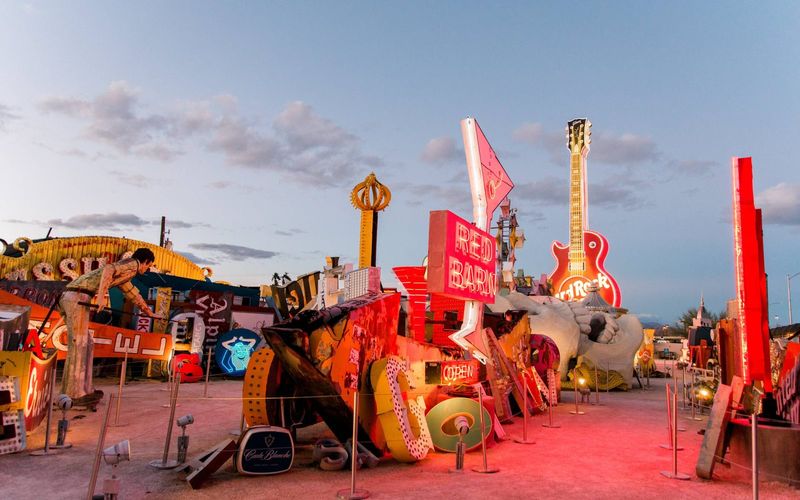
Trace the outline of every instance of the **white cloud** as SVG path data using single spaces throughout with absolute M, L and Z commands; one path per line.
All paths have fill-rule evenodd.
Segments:
M 456 147 L 454 139 L 445 136 L 431 139 L 426 145 L 420 155 L 420 159 L 424 162 L 432 164 L 442 164 L 459 160 L 464 161 L 464 153 L 462 149 Z
M 219 254 L 220 258 L 235 261 L 242 261 L 248 259 L 268 259 L 279 255 L 278 252 L 256 249 L 237 245 L 225 244 L 193 243 L 188 246 L 194 249 L 212 252 Z
M 766 224 L 789 225 L 800 225 L 800 184 L 781 183 L 764 190 L 756 195 L 755 200 L 756 206 L 762 209 L 763 221 Z
M 617 134 L 609 132 L 592 133 L 589 161 L 620 166 L 631 166 L 651 163 L 658 160 L 662 156 L 653 140 L 647 137 L 630 133 Z M 566 145 L 567 141 L 563 131 L 545 129 L 543 124 L 536 122 L 527 122 L 519 126 L 512 134 L 515 141 L 543 148 L 549 153 L 553 162 L 557 164 L 566 164 L 569 157 Z
M 599 163 L 627 166 L 641 165 L 658 161 L 661 155 L 654 141 L 650 138 L 630 133 L 616 134 L 605 132 L 592 135 L 590 159 Z
M 19 119 L 19 116 L 11 112 L 11 110 L 7 105 L 0 104 L 0 131 L 6 131 L 9 122 L 13 120 Z
M 78 215 L 65 219 L 52 219 L 47 221 L 46 224 L 53 227 L 63 227 L 75 229 L 101 229 L 114 231 L 140 227 L 150 225 L 149 221 L 140 218 L 133 214 L 121 214 L 112 212 L 105 214 L 88 214 Z
M 143 112 L 138 91 L 123 81 L 113 82 L 104 92 L 93 98 L 49 97 L 39 104 L 43 111 L 67 116 L 85 122 L 83 134 L 86 139 L 107 145 L 122 153 L 168 162 L 183 154 L 189 140 L 195 140 L 208 150 L 220 152 L 228 164 L 262 170 L 280 174 L 288 181 L 321 186 L 338 186 L 352 183 L 358 172 L 382 165 L 382 159 L 362 153 L 359 138 L 331 120 L 321 116 L 307 103 L 296 101 L 288 103 L 272 122 L 272 127 L 259 127 L 260 120 L 242 116 L 235 97 L 228 95 L 217 96 L 209 100 L 177 102 L 174 110 L 155 113 Z

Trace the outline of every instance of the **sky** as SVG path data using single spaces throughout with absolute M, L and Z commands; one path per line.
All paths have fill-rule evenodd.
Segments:
M 517 253 L 517 267 L 536 277 L 553 270 L 552 241 L 568 241 L 568 157 L 563 128 L 572 118 L 587 117 L 593 123 L 591 150 L 587 160 L 589 227 L 605 235 L 611 244 L 605 267 L 621 286 L 623 304 L 644 321 L 673 322 L 704 295 L 706 307 L 718 313 L 734 295 L 731 171 L 732 156 L 753 156 L 756 205 L 763 209 L 771 325 L 788 323 L 787 276 L 799 271 L 800 177 L 794 154 L 800 131 L 800 3 L 794 2 L 447 2 L 65 2 L 0 2 L 0 238 L 10 242 L 19 237 L 92 235 L 122 236 L 158 243 L 161 216 L 165 216 L 175 250 L 214 270 L 214 278 L 244 285 L 264 284 L 276 272 L 294 276 L 321 269 L 327 254 L 358 261 L 359 214 L 350 204 L 350 190 L 371 172 L 392 191 L 392 202 L 379 217 L 377 257 L 385 286 L 397 283 L 391 267 L 421 264 L 427 250 L 428 212 L 445 208 L 469 219 L 471 200 L 459 120 L 475 116 L 516 186 L 509 196 L 528 241 Z M 800 279 L 796 279 L 794 302 L 800 308 Z

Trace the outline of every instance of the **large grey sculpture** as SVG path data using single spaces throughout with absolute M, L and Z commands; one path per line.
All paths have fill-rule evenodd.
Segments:
M 562 379 L 567 379 L 567 368 L 570 359 L 580 356 L 590 364 L 597 366 L 599 370 L 612 370 L 620 373 L 628 386 L 632 385 L 634 356 L 641 344 L 643 337 L 642 325 L 637 317 L 631 314 L 624 314 L 618 317 L 616 311 L 609 306 L 604 311 L 602 304 L 596 308 L 591 301 L 585 302 L 566 302 L 553 297 L 529 296 L 511 291 L 508 295 L 496 297 L 496 302 L 488 307 L 494 312 L 504 312 L 510 309 L 527 310 L 532 332 L 545 335 L 553 339 L 559 348 L 560 356 L 560 364 L 559 368 Z

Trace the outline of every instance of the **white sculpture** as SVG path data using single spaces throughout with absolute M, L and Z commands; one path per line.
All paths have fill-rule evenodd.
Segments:
M 504 312 L 509 309 L 524 310 L 528 311 L 532 333 L 543 334 L 553 339 L 559 348 L 560 360 L 559 369 L 562 379 L 566 379 L 569 360 L 581 355 L 592 365 L 596 365 L 599 370 L 609 369 L 620 373 L 628 386 L 632 386 L 633 368 L 633 359 L 642 341 L 643 333 L 642 325 L 635 315 L 625 314 L 617 318 L 613 313 L 588 310 L 582 302 L 566 302 L 553 297 L 528 296 L 514 291 L 505 296 L 497 296 L 494 304 L 488 307 L 494 312 Z

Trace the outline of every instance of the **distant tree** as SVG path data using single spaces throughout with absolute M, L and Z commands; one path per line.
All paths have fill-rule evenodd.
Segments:
M 679 332 L 679 335 L 686 337 L 688 334 L 688 330 L 692 325 L 693 320 L 697 315 L 697 308 L 690 308 L 681 315 L 675 325 L 675 330 Z M 712 325 L 715 327 L 719 320 L 726 318 L 727 314 L 726 310 L 724 310 L 719 313 L 715 313 L 706 311 L 706 315 L 709 319 Z

